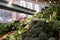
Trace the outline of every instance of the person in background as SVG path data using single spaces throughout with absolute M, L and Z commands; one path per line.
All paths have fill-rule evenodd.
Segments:
M 21 21 L 20 19 L 21 26 L 24 27 L 27 25 L 26 21 L 26 17 L 24 17 Z

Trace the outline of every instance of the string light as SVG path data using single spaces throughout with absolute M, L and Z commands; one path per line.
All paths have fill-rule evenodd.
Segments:
M 38 0 L 35 1 L 38 2 Z
M 56 3 L 55 0 L 54 3 Z
M 51 1 L 48 2 L 51 3 Z
M 7 6 L 11 7 L 12 5 L 12 0 L 10 0 L 7 5 Z
M 47 4 L 45 1 L 45 6 Z
M 12 0 L 11 0 L 7 3 L 11 5 L 12 4 Z

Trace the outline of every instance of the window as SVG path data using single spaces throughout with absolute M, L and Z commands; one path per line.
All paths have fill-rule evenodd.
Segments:
M 41 8 L 45 8 L 45 5 L 43 4 L 40 5 Z
M 22 13 L 20 13 L 20 17 L 24 17 L 22 18 L 26 17 L 26 15 Z
M 20 6 L 26 7 L 25 2 L 26 1 L 20 1 Z
M 0 19 L 8 21 L 7 20 L 13 19 L 12 18 L 12 12 L 5 10 L 0 10 Z
M 18 0 L 13 0 L 13 4 L 17 4 L 16 5 L 18 4 Z
M 28 7 L 29 9 L 33 9 L 33 6 L 31 2 L 28 2 Z
M 39 11 L 39 6 L 40 5 L 36 4 L 35 5 L 34 11 L 35 9 L 38 13 L 40 10 Z

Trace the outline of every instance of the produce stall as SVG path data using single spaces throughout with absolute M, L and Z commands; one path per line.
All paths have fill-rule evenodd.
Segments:
M 14 34 L 6 36 L 8 37 L 4 39 L 7 40 L 59 40 L 60 36 L 60 0 L 58 2 L 54 3 L 49 2 L 48 4 L 50 5 L 46 6 L 44 7 L 46 8 L 42 8 L 41 11 L 42 12 L 34 13 L 36 12 L 32 13 L 35 14 L 30 18 L 26 17 L 21 20 L 18 20 L 11 23 L 4 24 L 0 24 L 1 26 L 0 31 L 0 35 L 2 35 L 12 30 L 16 30 Z M 31 10 L 29 10 L 30 12 L 31 14 Z M 29 9 L 25 9 L 27 10 Z M 13 4 L 13 6 L 14 6 L 14 5 Z M 17 7 L 18 7 L 18 6 L 17 5 Z M 16 10 L 16 9 L 15 8 L 15 10 Z M 17 8 L 17 10 L 18 10 L 18 9 Z M 19 11 L 20 11 L 20 10 L 19 9 Z M 29 11 L 27 11 L 27 12 L 28 12 Z
M 13 36 L 9 35 L 6 40 L 59 40 L 60 30 L 60 18 L 58 17 L 58 13 L 60 16 L 59 11 L 60 6 L 59 5 L 50 3 L 49 6 L 46 6 L 45 9 L 42 9 L 42 12 L 37 13 L 34 15 L 33 16 L 30 20 L 32 20 L 28 23 L 30 24 L 27 24 L 27 25 L 23 27 L 19 27 L 18 31 L 13 35 L 11 35 Z M 28 20 L 27 19 L 27 21 L 28 21 Z

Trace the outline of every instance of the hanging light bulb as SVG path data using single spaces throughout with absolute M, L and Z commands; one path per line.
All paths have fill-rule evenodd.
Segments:
M 51 1 L 48 2 L 51 3 Z
M 11 7 L 12 6 L 11 3 L 12 5 L 12 0 L 10 0 L 7 5 L 7 6 Z
M 54 3 L 56 3 L 55 0 Z
M 12 0 L 11 0 L 7 3 L 11 5 L 12 4 Z
M 45 6 L 47 4 L 45 1 Z
M 38 2 L 38 0 L 35 1 Z

